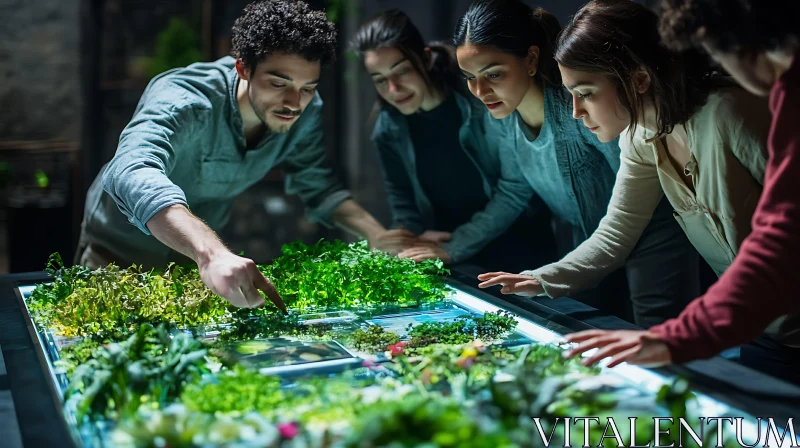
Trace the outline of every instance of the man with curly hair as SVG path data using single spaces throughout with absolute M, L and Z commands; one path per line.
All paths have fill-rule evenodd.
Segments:
M 661 33 L 664 43 L 678 51 L 694 46 L 704 49 L 744 87 L 756 95 L 769 96 L 772 123 L 768 144 L 769 155 L 762 194 L 752 221 L 752 231 L 743 243 L 734 262 L 704 296 L 694 301 L 676 318 L 645 331 L 589 331 L 570 335 L 569 340 L 581 344 L 569 354 L 574 355 L 593 348 L 601 349 L 585 362 L 592 363 L 606 357 L 613 357 L 612 364 L 623 362 L 657 365 L 669 362 L 680 363 L 713 356 L 725 349 L 742 344 L 740 358 L 742 363 L 800 385 L 800 324 L 786 315 L 800 310 L 800 301 L 795 290 L 796 258 L 800 251 L 800 91 L 800 29 L 797 25 L 800 3 L 796 0 L 662 0 Z
M 261 0 L 249 4 L 235 23 L 232 34 L 233 55 L 211 63 L 200 63 L 162 73 L 150 82 L 137 107 L 132 120 L 122 132 L 116 154 L 96 178 L 88 193 L 77 262 L 94 268 L 112 262 L 164 268 L 169 261 L 189 258 L 197 263 L 202 280 L 214 292 L 239 307 L 254 307 L 265 303 L 259 289 L 281 309 L 286 309 L 274 286 L 259 271 L 252 260 L 234 255 L 219 239 L 216 232 L 229 220 L 233 199 L 279 164 L 286 172 L 285 192 L 301 196 L 311 220 L 340 227 L 369 240 L 373 247 L 398 250 L 414 236 L 401 230 L 388 231 L 354 201 L 334 176 L 324 153 L 322 129 L 322 101 L 316 91 L 322 67 L 335 59 L 336 31 L 323 12 L 311 10 L 303 1 Z

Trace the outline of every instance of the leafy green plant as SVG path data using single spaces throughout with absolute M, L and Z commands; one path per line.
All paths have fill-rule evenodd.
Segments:
M 501 338 L 516 327 L 516 321 L 511 313 L 504 311 L 499 311 L 495 313 L 486 313 L 482 316 L 461 316 L 450 322 L 432 322 L 420 324 L 415 327 L 409 325 L 410 347 L 419 347 L 432 344 L 464 344 L 477 339 L 489 343 Z
M 295 381 L 290 387 L 283 389 L 279 377 L 261 375 L 256 371 L 237 366 L 233 369 L 221 372 L 205 383 L 187 386 L 181 396 L 181 400 L 188 410 L 237 417 L 255 411 L 270 418 L 316 424 L 330 424 L 351 421 L 361 405 L 363 388 L 374 383 L 372 378 L 356 379 L 353 372 L 343 374 L 333 378 L 306 378 Z
M 212 414 L 218 412 L 236 415 L 243 415 L 252 411 L 270 412 L 281 404 L 287 398 L 281 389 L 281 382 L 278 377 L 261 375 L 260 373 L 237 366 L 231 370 L 221 371 L 212 381 L 202 384 L 195 384 L 187 386 L 181 395 L 181 402 L 191 411 L 199 411 Z
M 324 426 L 348 424 L 352 423 L 357 417 L 359 410 L 364 407 L 364 395 L 369 386 L 377 385 L 375 377 L 359 377 L 359 371 L 364 369 L 357 369 L 332 378 L 307 378 L 297 381 L 291 389 L 287 400 L 282 407 L 283 410 L 274 409 L 273 414 L 276 418 L 291 419 L 310 426 Z M 377 388 L 384 394 L 389 392 L 390 386 L 378 385 Z
M 80 266 L 65 268 L 60 254 L 55 253 L 50 255 L 45 266 L 45 271 L 54 279 L 51 284 L 44 283 L 37 285 L 27 300 L 29 310 L 37 325 L 46 328 L 54 326 L 56 322 L 55 310 L 65 299 L 71 295 L 77 283 L 86 279 L 91 275 L 91 269 Z
M 491 379 L 499 369 L 513 359 L 513 355 L 504 348 L 495 346 L 486 346 L 476 341 L 465 345 L 436 344 L 418 348 L 411 348 L 404 352 L 404 356 L 395 357 L 395 362 L 390 368 L 395 371 L 402 382 L 419 384 L 428 389 L 438 389 L 449 388 L 453 395 L 466 398 L 485 389 Z
M 527 346 L 524 363 L 527 365 L 534 365 L 540 375 L 545 377 L 566 375 L 572 373 L 597 374 L 601 371 L 599 367 L 586 367 L 582 365 L 580 358 L 574 358 L 566 359 L 562 355 L 567 346 L 560 345 L 540 344 Z
M 354 331 L 348 336 L 351 343 L 356 349 L 368 352 L 378 352 L 385 351 L 389 345 L 395 344 L 399 342 L 400 338 L 396 333 L 389 331 L 378 325 L 371 325 L 365 329 L 358 329 Z
M 244 448 L 265 448 L 278 447 L 289 438 L 284 436 L 281 425 L 277 425 L 259 413 L 253 412 L 240 416 L 217 415 L 190 411 L 180 405 L 174 405 L 162 410 L 156 410 L 143 407 L 134 417 L 123 420 L 113 432 L 111 438 L 112 445 L 116 448 L 199 447 L 220 446 Z
M 87 415 L 91 421 L 107 418 L 113 419 L 134 414 L 144 402 L 153 402 L 161 406 L 176 400 L 184 385 L 199 380 L 201 374 L 208 370 L 204 367 L 206 351 L 199 341 L 184 333 L 180 333 L 171 338 L 164 325 L 156 329 L 149 324 L 144 324 L 126 341 L 99 347 L 93 352 L 91 359 L 76 368 L 71 378 L 65 396 L 69 403 L 75 406 L 79 422 Z
M 149 74 L 152 77 L 174 68 L 187 66 L 202 59 L 202 53 L 200 49 L 200 39 L 198 34 L 186 21 L 179 18 L 172 18 L 165 29 L 159 33 L 156 39 L 156 45 L 154 55 L 150 61 Z
M 94 354 L 101 346 L 100 342 L 90 339 L 86 339 L 76 343 L 62 348 L 60 352 L 60 358 L 56 363 L 56 365 L 65 369 L 66 371 L 67 377 L 71 377 L 73 372 L 76 367 L 90 360 Z
M 627 422 L 629 418 L 636 417 L 635 438 L 629 424 L 619 425 L 619 435 L 625 446 L 645 446 L 653 440 L 653 416 L 667 416 L 675 419 L 672 423 L 662 422 L 661 429 L 670 431 L 661 436 L 661 446 L 680 445 L 690 447 L 699 446 L 688 436 L 681 442 L 679 438 L 680 424 L 677 419 L 681 417 L 687 417 L 687 402 L 692 399 L 692 394 L 688 392 L 686 380 L 678 379 L 670 384 L 664 384 L 655 396 L 649 394 L 633 399 L 621 400 L 618 394 L 619 390 L 611 385 L 591 380 L 588 388 L 581 379 L 562 377 L 548 380 L 556 388 L 544 387 L 556 392 L 552 394 L 547 390 L 543 395 L 547 402 L 545 415 L 549 417 L 590 416 L 597 416 L 602 423 L 608 419 Z M 590 426 L 589 435 L 591 446 L 613 447 L 617 446 L 616 440 L 609 438 L 603 439 L 605 424 Z M 715 427 L 709 426 L 705 432 L 713 437 L 707 438 L 705 446 L 714 446 Z M 572 440 L 582 439 L 584 431 L 582 427 L 572 427 Z M 631 397 L 631 391 L 627 391 L 622 396 Z
M 624 409 L 613 387 L 589 391 L 573 386 L 583 379 L 594 380 L 599 370 L 562 357 L 564 346 L 542 345 L 508 348 L 492 345 L 516 329 L 516 317 L 507 312 L 461 317 L 449 322 L 426 323 L 408 329 L 408 342 L 378 325 L 343 334 L 332 324 L 306 325 L 299 318 L 305 313 L 331 310 L 417 306 L 447 298 L 442 262 L 415 263 L 370 250 L 366 243 L 319 242 L 309 246 L 297 242 L 283 247 L 284 255 L 259 269 L 271 278 L 292 311 L 285 317 L 272 308 L 235 309 L 204 287 L 196 268 L 170 265 L 164 272 L 109 266 L 93 271 L 80 267 L 65 268 L 56 254 L 47 263 L 54 282 L 37 287 L 27 303 L 38 326 L 84 339 L 62 351 L 62 364 L 71 372 L 66 398 L 81 420 L 117 419 L 119 423 L 114 446 L 252 446 L 277 446 L 292 439 L 292 445 L 319 436 L 317 446 L 372 446 L 487 447 L 526 446 L 532 433 L 530 416 L 609 415 Z M 382 366 L 366 363 L 364 368 L 332 377 L 301 379 L 288 384 L 240 366 L 209 374 L 207 350 L 197 338 L 206 329 L 220 329 L 219 342 L 291 336 L 300 339 L 346 338 L 357 349 L 372 352 L 389 350 L 392 362 Z M 653 398 L 675 416 L 685 415 L 689 394 L 685 385 L 674 385 Z M 185 329 L 171 338 L 167 330 Z
M 388 401 L 380 401 L 364 408 L 361 412 L 344 444 L 345 447 L 410 447 L 414 446 L 439 447 L 495 448 L 513 446 L 507 437 L 500 431 L 482 427 L 474 416 L 467 412 L 461 404 L 454 400 L 439 396 L 409 396 L 400 400 Z
M 296 242 L 282 246 L 283 255 L 273 261 L 271 265 L 260 267 L 261 271 L 270 278 L 289 307 L 299 311 L 313 310 L 363 308 L 378 305 L 385 306 L 390 305 L 407 306 L 440 301 L 448 295 L 444 281 L 447 271 L 440 260 L 429 260 L 419 263 L 409 259 L 401 259 L 380 251 L 370 250 L 366 240 L 347 245 L 340 241 L 329 242 L 322 240 L 311 246 Z
M 52 285 L 38 285 L 28 300 L 28 305 L 32 315 L 39 325 L 55 329 L 61 336 L 90 338 L 99 342 L 123 340 L 140 325 L 146 323 L 157 325 L 161 323 L 169 324 L 184 328 L 216 324 L 230 319 L 227 302 L 212 293 L 202 282 L 197 271 L 172 265 L 164 272 L 142 271 L 138 266 L 122 269 L 112 264 L 106 267 L 91 271 L 83 267 L 60 268 L 51 272 L 56 276 Z
M 101 342 L 123 340 L 142 323 L 169 324 L 179 328 L 201 331 L 224 324 L 232 324 L 223 337 L 230 339 L 260 337 L 283 334 L 317 337 L 331 327 L 301 325 L 296 317 L 283 317 L 275 313 L 276 308 L 271 305 L 256 309 L 234 309 L 228 302 L 212 293 L 203 283 L 196 267 L 182 267 L 171 264 L 162 272 L 146 271 L 135 265 L 125 269 L 112 264 L 93 271 L 81 266 L 66 268 L 55 253 L 48 262 L 48 269 L 55 279 L 51 284 L 37 286 L 28 301 L 29 310 L 39 326 L 56 330 L 61 336 L 88 338 Z M 428 260 L 422 263 L 393 257 L 386 253 L 370 250 L 366 241 L 350 244 L 322 241 L 310 246 L 299 242 L 283 246 L 284 254 L 269 265 L 259 267 L 274 283 L 288 305 L 295 311 L 417 305 L 441 300 L 448 295 L 443 278 L 448 272 L 439 261 Z
M 255 309 L 242 308 L 232 312 L 232 324 L 221 332 L 217 339 L 221 342 L 235 341 L 283 336 L 294 337 L 300 339 L 331 339 L 333 335 L 333 326 L 329 324 L 304 324 L 297 313 L 293 312 L 288 315 L 276 314 L 265 308 Z

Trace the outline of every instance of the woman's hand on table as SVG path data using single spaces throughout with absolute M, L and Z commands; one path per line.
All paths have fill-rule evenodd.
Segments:
M 406 249 L 398 254 L 398 258 L 409 258 L 417 262 L 419 262 L 430 259 L 439 259 L 446 263 L 451 263 L 452 260 L 449 254 L 440 246 L 434 243 L 430 243 L 425 245 L 416 246 Z
M 588 330 L 566 335 L 566 341 L 579 344 L 565 352 L 565 357 L 570 358 L 580 355 L 592 349 L 598 349 L 597 352 L 586 358 L 581 363 L 586 366 L 592 366 L 606 358 L 612 358 L 607 367 L 614 367 L 624 362 L 645 367 L 657 367 L 670 364 L 672 360 L 668 346 L 654 334 L 644 330 Z
M 522 274 L 513 274 L 505 272 L 492 272 L 482 274 L 477 277 L 481 282 L 478 286 L 483 289 L 498 285 L 502 285 L 501 294 L 515 294 L 523 296 L 531 297 L 544 294 L 544 289 L 538 280 L 531 276 Z

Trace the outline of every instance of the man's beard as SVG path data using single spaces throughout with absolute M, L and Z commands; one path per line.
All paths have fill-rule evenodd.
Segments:
M 286 123 L 273 123 L 266 119 L 269 112 L 265 109 L 260 109 L 253 100 L 252 96 L 248 94 L 248 99 L 254 112 L 259 119 L 267 128 L 270 133 L 287 133 L 296 120 Z M 285 108 L 275 112 L 288 116 L 299 116 L 302 111 L 293 111 Z M 279 120 L 276 116 L 273 120 Z

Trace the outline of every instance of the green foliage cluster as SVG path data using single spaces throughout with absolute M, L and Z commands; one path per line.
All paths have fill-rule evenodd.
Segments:
M 227 302 L 212 293 L 203 283 L 197 270 L 171 265 L 164 272 L 144 271 L 136 265 L 123 269 L 113 264 L 93 271 L 81 266 L 66 268 L 57 254 L 50 257 L 48 270 L 54 277 L 53 284 L 39 284 L 27 301 L 30 312 L 39 326 L 53 329 L 62 336 L 69 337 L 89 338 L 99 342 L 123 340 L 140 325 L 147 323 L 154 325 L 165 324 L 186 328 L 216 324 L 228 320 Z
M 400 337 L 395 333 L 387 330 L 383 327 L 378 325 L 371 325 L 365 329 L 357 329 L 349 335 L 351 343 L 356 349 L 363 351 L 372 353 L 385 351 L 388 346 L 400 342 Z
M 408 329 L 408 343 L 378 325 L 344 335 L 357 349 L 374 352 L 392 349 L 392 365 L 365 364 L 362 369 L 335 377 L 298 379 L 290 385 L 240 366 L 211 373 L 206 346 L 198 338 L 204 328 L 224 324 L 220 342 L 273 337 L 326 338 L 340 331 L 330 324 L 305 325 L 300 317 L 304 312 L 418 305 L 441 300 L 447 296 L 444 280 L 447 270 L 437 261 L 417 263 L 370 250 L 365 242 L 350 244 L 322 241 L 310 246 L 297 242 L 283 247 L 284 255 L 259 269 L 273 281 L 292 312 L 285 317 L 272 308 L 235 309 L 204 286 L 196 268 L 169 267 L 163 272 L 111 266 L 93 271 L 81 267 L 65 268 L 57 255 L 47 263 L 54 282 L 36 288 L 27 304 L 38 325 L 83 340 L 61 352 L 71 380 L 66 392 L 67 404 L 75 409 L 79 421 L 117 420 L 115 446 L 330 446 L 340 443 L 344 446 L 506 447 L 527 446 L 534 431 L 530 416 L 540 416 L 550 420 L 565 415 L 607 415 L 624 408 L 612 388 L 588 391 L 577 386 L 579 380 L 595 376 L 600 369 L 583 367 L 579 360 L 562 358 L 563 346 L 541 345 L 507 348 L 491 345 L 516 329 L 516 318 L 506 311 L 419 325 Z M 691 395 L 683 384 L 663 389 L 654 400 L 674 416 L 684 416 Z M 322 428 L 323 436 L 310 444 L 314 428 Z
M 419 446 L 434 447 L 498 448 L 514 446 L 499 427 L 493 430 L 481 426 L 474 416 L 465 409 L 463 404 L 451 398 L 438 396 L 413 395 L 399 400 L 380 402 L 364 410 L 361 418 L 355 421 L 351 433 L 344 443 L 344 447 L 415 447 Z
M 437 344 L 460 345 L 479 340 L 491 343 L 503 338 L 516 327 L 517 323 L 512 314 L 504 311 L 493 313 L 486 313 L 482 316 L 460 316 L 453 321 L 424 323 L 416 326 L 409 325 L 408 330 L 409 341 L 406 345 L 411 349 Z M 371 325 L 365 329 L 359 329 L 346 336 L 354 347 L 360 350 L 368 352 L 381 352 L 386 350 L 389 346 L 400 342 L 400 338 L 397 334 L 378 325 Z
M 515 319 L 511 313 L 504 311 L 499 311 L 495 313 L 486 313 L 482 316 L 460 316 L 452 322 L 430 322 L 421 324 L 414 327 L 409 327 L 409 335 L 410 339 L 409 346 L 414 347 L 419 347 L 432 344 L 464 344 L 476 340 L 491 342 L 501 338 L 515 328 L 517 324 Z
M 259 338 L 269 338 L 282 336 L 295 337 L 299 339 L 330 339 L 333 335 L 333 326 L 329 324 L 304 324 L 298 313 L 292 312 L 287 315 L 278 314 L 264 308 L 256 309 L 241 308 L 233 311 L 231 325 L 222 330 L 216 340 L 223 342 L 247 340 Z
M 202 53 L 200 47 L 200 36 L 187 21 L 179 18 L 172 18 L 165 29 L 158 34 L 156 41 L 154 54 L 150 62 L 148 73 L 151 78 L 173 68 L 184 67 L 202 60 Z
M 164 409 L 142 408 L 135 418 L 126 419 L 113 431 L 109 446 L 116 448 L 152 448 L 173 447 L 177 448 L 200 447 L 277 448 L 283 445 L 284 440 L 275 424 L 264 416 L 254 411 L 242 416 L 230 416 L 222 414 L 213 414 L 191 411 L 180 405 L 174 405 Z
M 407 350 L 404 356 L 397 357 L 394 364 L 390 368 L 397 373 L 401 381 L 407 383 L 417 383 L 429 388 L 439 389 L 443 387 L 447 388 L 461 396 L 466 396 L 486 388 L 496 372 L 518 356 L 504 348 L 497 346 L 484 346 L 476 342 L 471 344 L 461 345 L 435 344 Z
M 389 305 L 406 306 L 440 301 L 447 296 L 444 279 L 449 272 L 440 260 L 427 260 L 420 263 L 391 256 L 385 252 L 370 250 L 367 240 L 349 244 L 339 241 L 329 242 L 324 240 L 310 246 L 297 242 L 282 246 L 283 255 L 267 266 L 260 266 L 261 270 L 275 285 L 288 307 L 298 310 L 369 308 L 378 305 L 385 306 Z
M 181 396 L 181 401 L 189 411 L 199 411 L 212 414 L 218 412 L 242 415 L 252 411 L 271 412 L 285 401 L 286 396 L 281 389 L 281 382 L 278 377 L 262 375 L 256 371 L 250 370 L 238 366 L 233 369 L 223 371 L 211 381 L 204 384 L 193 384 L 186 387 Z
M 198 340 L 184 333 L 179 333 L 171 337 L 163 325 L 156 328 L 149 324 L 144 324 L 126 341 L 98 347 L 93 353 L 91 359 L 75 368 L 65 395 L 69 403 L 75 405 L 79 422 L 87 415 L 93 421 L 103 417 L 115 419 L 132 415 L 144 404 L 150 402 L 163 406 L 177 400 L 184 385 L 197 381 L 206 370 L 205 365 L 206 351 Z
M 223 339 L 243 339 L 281 335 L 302 335 L 315 336 L 327 331 L 330 327 L 301 325 L 296 315 L 303 311 L 317 310 L 417 305 L 442 300 L 447 294 L 444 279 L 448 272 L 440 261 L 429 260 L 422 263 L 397 258 L 383 252 L 370 250 L 366 241 L 349 244 L 340 241 L 328 242 L 324 240 L 309 246 L 300 242 L 284 245 L 282 255 L 269 265 L 259 266 L 260 270 L 272 280 L 295 316 L 286 317 L 276 314 L 273 306 L 256 309 L 235 309 L 204 285 L 196 268 L 171 265 L 163 272 L 143 270 L 135 265 L 125 269 L 112 264 L 93 271 L 81 266 L 66 268 L 56 253 L 48 260 L 48 270 L 54 277 L 53 283 L 37 285 L 28 301 L 29 310 L 40 327 L 54 329 L 61 336 L 87 338 L 100 342 L 123 340 L 141 324 L 167 324 L 184 329 L 201 329 L 222 324 L 232 324 L 224 333 Z
M 540 375 L 545 377 L 566 375 L 570 373 L 597 374 L 601 371 L 598 367 L 586 367 L 582 365 L 580 357 L 567 359 L 562 356 L 566 346 L 542 344 L 537 345 L 531 345 L 526 351 L 525 364 L 531 366 L 535 366 Z
M 335 378 L 303 378 L 292 383 L 290 387 L 283 387 L 280 379 L 275 376 L 266 376 L 251 370 L 238 366 L 232 369 L 223 371 L 210 380 L 187 386 L 181 396 L 181 401 L 187 410 L 238 418 L 251 412 L 257 412 L 272 419 L 295 420 L 305 423 L 333 423 L 351 420 L 360 406 L 361 396 L 364 387 L 374 383 L 371 379 L 355 380 L 353 373 L 340 375 Z
M 168 408 L 154 417 L 152 408 L 141 409 L 139 418 L 122 422 L 120 431 L 143 446 L 152 441 L 169 440 L 172 446 L 197 446 L 199 439 L 212 447 L 223 441 L 239 440 L 242 434 L 256 433 L 262 436 L 250 444 L 243 440 L 238 446 L 360 447 L 364 446 L 495 447 L 529 446 L 535 431 L 530 416 L 542 416 L 545 427 L 551 427 L 556 417 L 581 410 L 600 417 L 614 416 L 620 405 L 611 387 L 591 391 L 574 387 L 581 378 L 589 379 L 598 372 L 571 361 L 561 364 L 560 375 L 550 374 L 548 359 L 560 357 L 561 348 L 557 346 L 528 346 L 521 349 L 510 349 L 473 343 L 466 345 L 435 345 L 409 350 L 410 356 L 399 357 L 394 376 L 377 376 L 360 384 L 347 374 L 326 378 L 301 379 L 283 388 L 279 379 L 238 368 L 217 374 L 212 380 L 187 386 L 181 395 L 182 411 L 177 413 Z M 658 400 L 664 408 L 681 412 L 690 398 L 683 383 L 664 388 L 653 400 Z M 596 442 L 602 435 L 602 428 L 591 428 L 591 439 Z M 557 431 L 552 444 L 558 445 L 561 435 Z M 582 434 L 575 433 L 572 440 L 582 440 Z M 149 424 L 141 419 L 156 419 Z M 430 381 L 437 374 L 440 381 Z
M 66 370 L 67 377 L 71 377 L 73 372 L 76 367 L 90 360 L 93 356 L 95 351 L 103 345 L 92 339 L 85 339 L 73 344 L 63 347 L 60 351 L 60 358 L 57 362 L 58 366 Z

